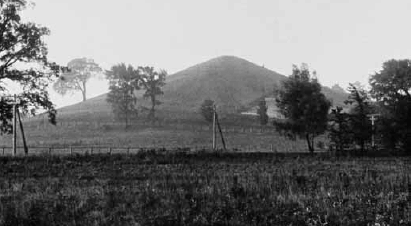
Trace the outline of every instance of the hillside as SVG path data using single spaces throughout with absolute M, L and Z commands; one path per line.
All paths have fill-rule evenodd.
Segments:
M 275 115 L 275 102 L 272 98 L 274 89 L 285 76 L 237 57 L 223 56 L 196 65 L 167 77 L 161 104 L 156 112 L 159 119 L 156 123 L 150 123 L 146 120 L 145 113 L 141 113 L 138 121 L 128 130 L 124 130 L 124 125 L 113 123 L 112 107 L 106 102 L 106 95 L 102 95 L 77 104 L 58 109 L 58 123 L 56 127 L 48 126 L 45 115 L 29 120 L 26 125 L 27 140 L 31 146 L 66 145 L 126 145 L 140 147 L 208 147 L 212 140 L 210 127 L 199 113 L 200 104 L 207 98 L 215 100 L 218 106 L 218 110 L 228 147 L 243 150 L 271 150 L 273 146 L 280 151 L 303 151 L 307 148 L 304 140 L 291 141 L 277 134 L 272 126 L 261 127 L 257 119 L 253 116 L 238 114 L 253 111 L 254 113 L 259 100 L 266 98 L 268 104 L 272 106 L 269 110 L 270 115 Z M 341 96 L 325 89 L 326 96 L 341 99 Z M 148 101 L 141 98 L 139 104 L 149 107 Z M 11 141 L 11 137 L 6 137 L 0 141 L 6 143 Z M 142 97 L 143 90 L 138 95 Z
M 214 99 L 220 110 L 226 112 L 236 112 L 240 109 L 245 107 L 256 99 L 272 92 L 274 85 L 280 83 L 278 82 L 286 77 L 272 71 L 240 58 L 229 56 L 218 57 L 201 64 L 199 64 L 177 73 L 170 77 L 168 84 L 165 88 L 165 100 L 176 102 L 180 102 L 179 106 L 191 111 L 198 109 L 204 99 Z
M 183 113 L 187 114 L 197 112 L 202 102 L 206 99 L 214 99 L 220 112 L 233 113 L 245 107 L 257 98 L 272 92 L 273 86 L 286 77 L 284 76 L 240 58 L 229 56 L 222 56 L 196 65 L 176 73 L 167 77 L 165 88 L 163 88 L 165 95 L 159 98 L 164 103 L 159 106 L 159 113 L 170 112 L 177 114 Z M 61 117 L 68 116 L 91 114 L 103 115 L 112 113 L 110 107 L 105 101 L 106 95 L 104 94 L 81 103 L 59 109 L 59 114 Z M 145 106 L 149 105 L 148 101 L 140 99 L 140 104 Z M 141 91 L 140 96 L 143 96 Z
M 211 99 L 215 101 L 218 107 L 219 112 L 224 113 L 237 113 L 255 107 L 256 101 L 264 96 L 267 97 L 272 96 L 272 92 L 276 84 L 287 77 L 285 76 L 240 58 L 232 56 L 221 56 L 193 66 L 181 71 L 167 77 L 166 84 L 163 89 L 165 94 L 159 98 L 162 103 L 158 108 L 158 115 L 163 117 L 182 118 L 202 118 L 197 112 L 202 102 L 206 99 Z M 68 117 L 87 115 L 93 115 L 93 117 L 103 117 L 111 114 L 111 108 L 105 100 L 107 95 L 102 95 L 81 103 L 59 109 L 59 116 L 63 118 Z M 324 87 L 323 91 L 328 98 L 332 99 L 334 104 L 340 105 L 345 100 L 345 96 L 334 91 L 327 87 Z M 141 98 L 140 104 L 144 106 L 149 106 L 148 101 Z M 138 94 L 142 97 L 142 91 Z

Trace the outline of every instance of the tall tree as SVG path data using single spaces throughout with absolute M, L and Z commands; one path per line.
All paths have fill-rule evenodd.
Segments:
M 406 59 L 400 60 L 396 60 L 392 59 L 383 63 L 382 68 L 380 71 L 371 76 L 369 82 L 371 86 L 371 95 L 377 100 L 382 116 L 382 130 L 385 140 L 393 148 L 398 145 L 404 149 L 411 153 L 411 60 Z
M 87 88 L 86 84 L 91 77 L 96 75 L 102 72 L 101 67 L 91 59 L 83 58 L 78 58 L 70 61 L 67 65 L 67 67 L 70 71 L 61 75 L 59 78 L 54 84 L 52 88 L 62 95 L 64 95 L 68 92 L 80 91 L 84 102 L 87 98 Z
M 353 138 L 358 145 L 360 145 L 362 151 L 365 151 L 365 144 L 371 139 L 372 135 L 372 127 L 371 123 L 369 119 L 369 114 L 373 113 L 371 103 L 367 93 L 361 85 L 357 84 L 351 84 L 350 82 L 348 89 L 349 93 L 348 100 L 344 103 L 352 105 L 350 112 L 350 127 L 352 131 Z
M 205 99 L 201 105 L 201 106 L 200 110 L 202 115 L 207 122 L 211 122 L 213 121 L 214 111 L 214 101 L 209 99 Z
M 165 81 L 167 74 L 168 73 L 164 70 L 159 71 L 159 72 L 154 70 L 154 67 L 139 67 L 138 69 L 141 77 L 141 81 L 144 88 L 145 89 L 144 98 L 150 98 L 151 104 L 150 112 L 149 113 L 148 117 L 151 119 L 155 119 L 155 106 L 160 105 L 161 103 L 157 98 L 158 95 L 163 95 L 162 87 L 165 85 Z
M 18 86 L 20 89 L 19 97 L 20 101 L 19 108 L 26 114 L 35 115 L 39 109 L 44 109 L 48 114 L 49 119 L 51 123 L 56 123 L 56 111 L 53 104 L 50 100 L 47 90 L 48 85 L 52 78 L 58 74 L 61 68 L 57 65 L 49 61 L 47 55 L 47 47 L 42 38 L 50 33 L 48 29 L 31 22 L 26 22 L 21 19 L 20 14 L 26 7 L 27 2 L 23 0 L 2 0 L 0 3 L 0 95 L 2 96 L 10 94 L 9 86 Z M 2 98 L 0 102 L 0 132 L 11 132 L 11 107 L 7 98 Z
M 262 125 L 266 125 L 268 122 L 268 117 L 267 112 L 268 108 L 265 99 L 264 99 L 260 101 L 258 106 L 257 113 L 259 117 L 260 123 Z
M 331 113 L 329 119 L 330 123 L 329 124 L 329 135 L 331 142 L 333 142 L 337 151 L 339 152 L 343 151 L 345 147 L 349 144 L 351 144 L 352 138 L 352 134 L 350 124 L 350 118 L 348 113 L 343 112 L 343 108 L 339 106 L 335 107 L 337 108 L 331 110 Z
M 278 90 L 276 101 L 280 112 L 285 118 L 285 120 L 275 120 L 274 124 L 279 132 L 286 134 L 290 138 L 295 139 L 297 136 L 303 139 L 306 139 L 309 151 L 312 153 L 314 152 L 314 138 L 319 135 L 325 132 L 327 125 L 327 116 L 331 103 L 324 95 L 321 91 L 321 86 L 317 79 L 311 75 L 307 65 L 304 64 L 299 68 L 293 64 L 293 73 L 286 80 L 282 81 L 282 89 Z
M 125 122 L 125 128 L 128 129 L 129 121 L 134 118 L 138 116 L 137 103 L 137 98 L 135 92 L 140 89 L 140 78 L 139 71 L 133 68 L 131 65 L 127 66 L 124 63 L 112 66 L 111 70 L 106 72 L 106 76 L 109 81 L 109 92 L 107 96 L 107 102 L 111 104 L 114 115 L 120 120 Z

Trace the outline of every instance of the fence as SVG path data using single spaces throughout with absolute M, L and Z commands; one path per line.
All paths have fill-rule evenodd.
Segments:
M 95 146 L 77 146 L 59 147 L 55 147 L 51 146 L 49 147 L 28 147 L 28 155 L 61 155 L 84 154 L 115 154 L 119 153 L 124 154 L 138 153 L 140 151 L 145 149 L 137 147 L 117 147 Z M 13 154 L 13 147 L 0 147 L 1 153 L 4 156 L 9 156 Z M 17 155 L 19 156 L 24 155 L 24 147 L 17 147 Z
M 212 125 L 192 124 L 191 123 L 176 121 L 160 120 L 154 122 L 142 121 L 130 123 L 128 127 L 165 127 L 179 129 L 189 130 L 198 132 L 199 131 L 212 131 Z M 106 121 L 59 121 L 56 126 L 60 128 L 86 128 L 107 130 L 111 128 L 118 127 L 125 127 L 125 123 Z M 243 133 L 276 133 L 276 129 L 272 127 L 258 126 L 229 126 L 225 125 L 227 126 L 222 126 L 222 132 Z M 53 128 L 54 126 L 49 123 L 45 121 L 25 121 L 25 127 L 29 129 L 42 129 Z
M 153 150 L 166 152 L 174 152 L 179 153 L 183 152 L 187 153 L 192 152 L 196 152 L 204 150 L 211 150 L 211 147 L 202 146 L 188 147 L 172 148 L 168 149 L 156 147 L 127 147 L 105 146 L 65 146 L 55 147 L 51 146 L 45 147 L 38 146 L 36 147 L 32 146 L 28 148 L 28 155 L 74 155 L 78 154 L 82 155 L 87 154 L 136 154 L 141 152 L 145 150 Z M 249 153 L 253 152 L 274 153 L 308 153 L 308 152 L 284 150 L 280 151 L 273 145 L 269 145 L 264 147 L 255 145 L 250 145 L 246 147 L 230 148 L 227 152 L 244 152 Z M 4 146 L 0 148 L 0 154 L 3 156 L 12 156 L 13 152 L 13 148 Z M 17 156 L 23 156 L 25 155 L 23 147 L 17 147 Z M 317 152 L 325 152 L 324 150 Z

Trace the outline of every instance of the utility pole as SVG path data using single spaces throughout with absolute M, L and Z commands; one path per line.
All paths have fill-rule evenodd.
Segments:
M 366 116 L 370 117 L 372 125 L 372 146 L 374 149 L 375 145 L 375 133 L 374 135 L 375 127 L 375 121 L 377 118 L 375 117 L 380 116 L 380 114 L 370 114 Z
M 14 100 L 8 104 L 12 104 L 13 106 L 13 142 L 13 156 L 16 156 L 17 152 L 17 106 L 19 103 L 19 101 L 17 101 L 17 97 L 18 96 L 14 95 Z
M 219 122 L 217 112 L 216 114 L 216 122 L 218 127 L 222 142 L 224 150 L 225 151 L 227 151 L 226 145 L 222 131 L 221 127 Z
M 13 151 L 12 155 L 15 156 L 16 156 L 17 152 L 17 105 L 20 104 L 20 100 L 19 99 L 18 100 L 16 95 L 14 95 L 12 101 L 8 101 L 7 103 L 14 106 L 12 108 L 13 117 L 12 121 L 13 127 L 13 141 L 12 139 L 13 147 Z
M 17 119 L 16 115 L 17 111 L 16 112 L 17 108 L 17 104 L 15 104 L 13 104 L 13 156 L 16 156 L 17 152 L 17 122 L 16 124 L 17 120 L 15 119 Z M 14 99 L 15 103 L 16 103 L 16 96 L 14 96 Z
M 28 155 L 28 149 L 26 140 L 25 136 L 24 129 L 20 114 L 19 110 L 17 110 L 17 114 L 19 122 L 21 134 L 23 142 L 24 151 L 26 156 Z
M 213 152 L 216 148 L 216 105 L 213 105 L 213 142 L 212 146 Z

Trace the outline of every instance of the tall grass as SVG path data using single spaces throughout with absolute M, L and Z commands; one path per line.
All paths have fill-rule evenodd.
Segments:
M 411 221 L 410 172 L 410 158 L 362 158 L 288 157 L 266 154 L 217 154 L 213 153 L 179 154 L 166 153 L 158 154 L 154 150 L 134 155 L 96 155 L 56 157 L 0 158 L 0 225 L 7 225 L 409 225 Z

